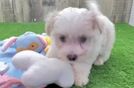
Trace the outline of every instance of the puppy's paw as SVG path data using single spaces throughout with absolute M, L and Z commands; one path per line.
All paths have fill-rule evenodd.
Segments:
M 98 65 L 96 66 L 103 65 L 104 64 L 104 60 L 100 58 L 98 59 L 94 62 L 94 65 Z
M 89 79 L 87 78 L 81 78 L 79 77 L 75 79 L 75 85 L 81 87 L 85 86 L 89 81 Z

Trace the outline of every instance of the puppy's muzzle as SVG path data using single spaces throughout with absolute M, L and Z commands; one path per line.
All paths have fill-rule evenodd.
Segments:
M 76 60 L 78 56 L 75 54 L 71 54 L 67 55 L 68 60 L 73 61 L 75 61 Z

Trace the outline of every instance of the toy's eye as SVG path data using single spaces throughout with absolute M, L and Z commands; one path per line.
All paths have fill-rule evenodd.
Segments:
M 36 50 L 38 47 L 39 46 L 38 43 L 34 42 L 32 42 L 29 46 L 28 48 L 31 50 Z
M 36 45 L 32 45 L 30 46 L 34 48 L 35 46 Z

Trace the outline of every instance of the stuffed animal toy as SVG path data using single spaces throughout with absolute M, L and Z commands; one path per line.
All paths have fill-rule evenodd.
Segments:
M 21 77 L 21 81 L 24 85 L 25 86 L 29 88 L 41 88 L 45 87 L 49 84 L 55 83 L 56 84 L 64 88 L 67 88 L 72 86 L 74 82 L 74 77 L 72 68 L 70 64 L 55 58 L 48 58 L 45 56 L 33 51 L 25 50 L 27 51 L 23 51 L 18 53 L 14 56 L 12 60 L 15 67 L 24 71 L 24 72 Z
M 50 45 L 51 40 L 45 33 L 43 34 L 36 34 L 32 32 L 27 32 L 22 35 L 18 37 L 13 37 L 6 39 L 2 41 L 0 41 L 0 88 L 12 88 L 11 86 L 14 85 L 18 87 L 12 87 L 15 88 L 24 88 L 19 86 L 15 84 L 18 84 L 19 83 L 20 86 L 20 82 L 17 82 L 19 80 L 23 73 L 24 72 L 19 69 L 17 69 L 13 66 L 12 61 L 11 57 L 12 58 L 16 53 L 17 52 L 19 52 L 25 50 L 32 50 L 44 55 L 48 51 L 46 50 Z M 1 86 L 2 83 L 2 87 Z
M 31 50 L 35 51 L 39 53 L 41 53 L 45 55 L 46 51 L 45 53 L 45 48 L 47 48 L 48 42 L 48 40 L 50 44 L 50 42 L 47 35 L 46 36 L 40 35 L 38 35 L 32 32 L 27 32 L 22 35 L 18 37 L 12 37 L 8 39 L 7 40 L 3 45 L 1 50 L 4 52 L 10 47 L 11 47 L 13 44 L 16 49 L 16 52 L 19 52 L 23 50 Z

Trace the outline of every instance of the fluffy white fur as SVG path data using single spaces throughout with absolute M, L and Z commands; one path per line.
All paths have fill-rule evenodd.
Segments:
M 13 58 L 13 64 L 19 69 L 24 70 L 24 72 L 22 76 L 21 75 L 21 79 L 22 83 L 27 87 L 25 88 L 42 88 L 48 85 L 49 84 L 54 83 L 64 88 L 66 88 L 71 87 L 74 83 L 74 77 L 72 68 L 69 63 L 64 62 L 61 60 L 54 58 L 48 58 L 36 52 L 32 51 L 24 51 L 17 53 Z
M 110 55 L 113 45 L 115 38 L 115 32 L 114 25 L 107 17 L 102 14 L 98 8 L 97 4 L 93 3 L 90 3 L 89 6 L 90 7 L 89 10 L 84 8 L 74 8 L 70 7 L 58 12 L 55 12 L 49 15 L 46 22 L 46 30 L 47 34 L 51 36 L 53 42 L 47 54 L 48 57 L 58 58 L 64 61 L 71 63 L 72 67 L 73 66 L 75 77 L 75 84 L 78 86 L 82 86 L 87 84 L 89 80 L 88 78 L 90 73 L 91 68 L 93 64 L 97 65 L 101 65 L 104 64 L 105 60 L 106 62 L 110 56 Z M 67 56 L 71 54 L 72 55 L 77 55 L 77 59 L 73 61 L 70 61 Z M 83 37 L 84 35 L 84 39 L 82 39 Z

